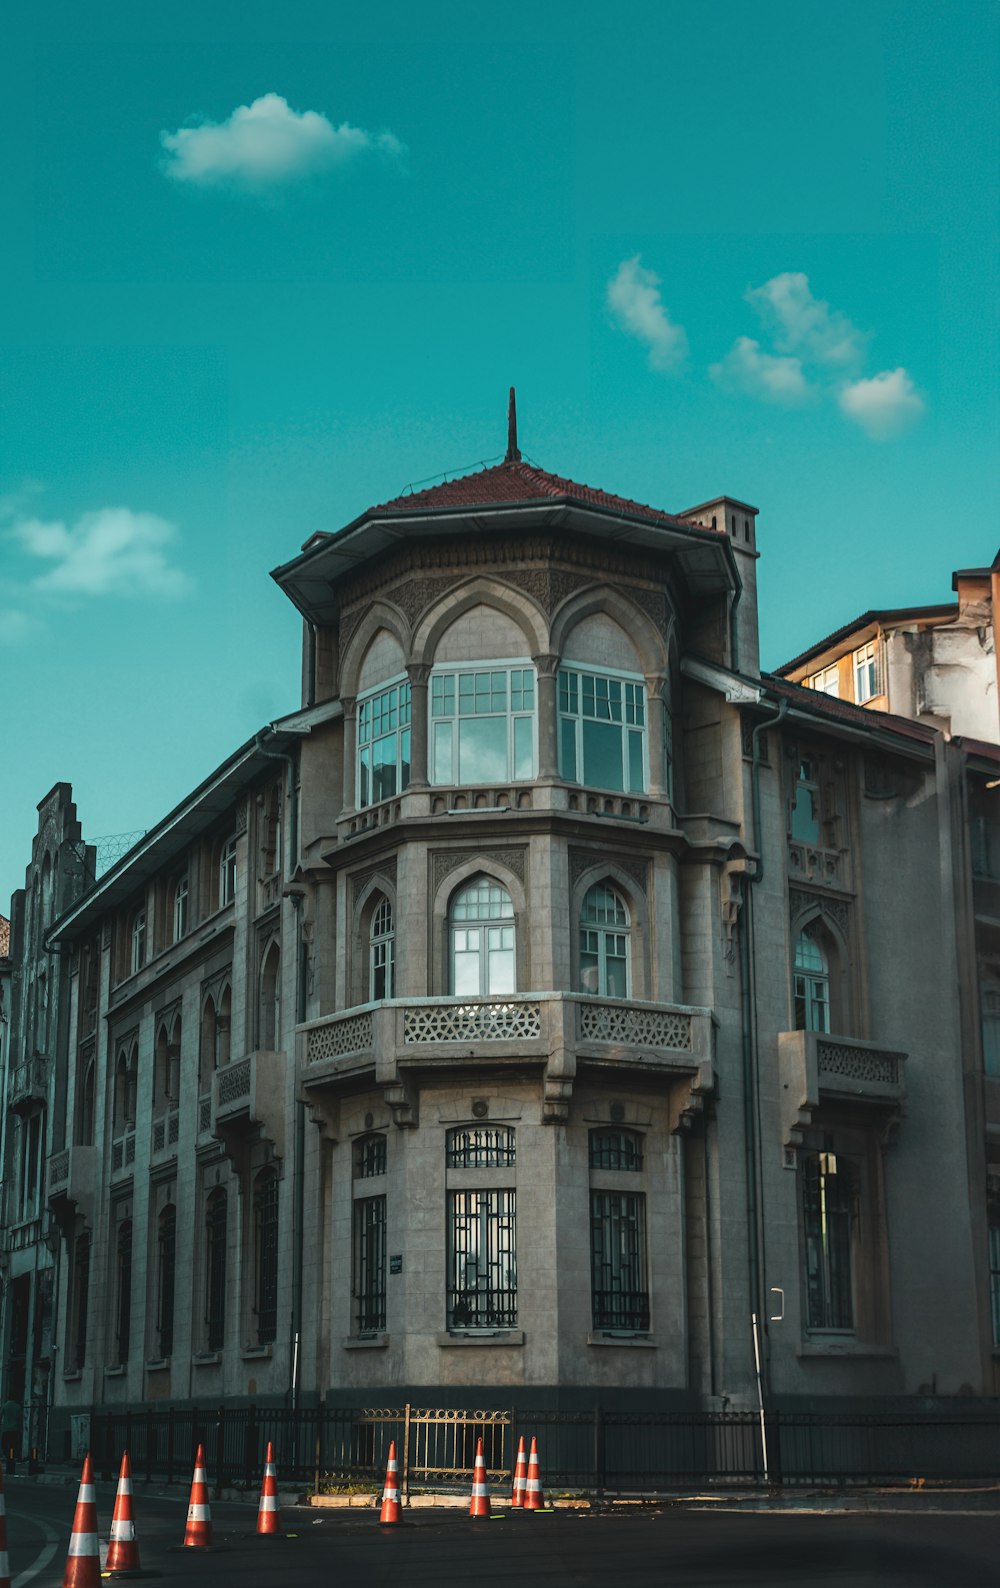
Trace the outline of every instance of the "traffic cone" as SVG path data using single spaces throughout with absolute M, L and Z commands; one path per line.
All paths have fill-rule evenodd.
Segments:
M 208 1496 L 203 1445 L 198 1444 L 184 1537 L 182 1547 L 208 1548 L 213 1544 L 213 1533 Z
M 525 1511 L 537 1511 L 544 1508 L 544 1499 L 540 1476 L 540 1468 L 538 1456 L 536 1438 L 532 1437 L 531 1442 L 527 1478 L 523 1503 Z
M 267 1447 L 263 1479 L 256 1528 L 257 1535 L 274 1536 L 282 1536 L 277 1494 L 277 1485 L 273 1449 L 273 1443 L 269 1441 Z
M 89 1451 L 85 1458 L 75 1511 L 62 1588 L 100 1588 L 101 1572 L 92 1463 Z
M 106 1571 L 140 1571 L 140 1560 L 135 1530 L 132 1496 L 131 1467 L 127 1449 L 123 1454 L 110 1534 L 109 1546 L 105 1566 Z
M 524 1436 L 520 1437 L 514 1475 L 511 1508 L 523 1508 L 527 1478 L 527 1461 L 525 1450 Z
M 3 1476 L 2 1461 L 0 1461 L 0 1588 L 11 1588 L 11 1582 L 9 1560 L 7 1544 L 7 1531 Z
M 397 1463 L 395 1441 L 390 1444 L 387 1466 L 386 1477 L 379 1520 L 380 1524 L 398 1524 L 401 1520 L 401 1512 L 399 1496 Z
M 486 1479 L 486 1471 L 483 1453 L 483 1442 L 480 1436 L 477 1445 L 469 1516 L 476 1518 L 482 1517 L 491 1518 L 491 1504 Z

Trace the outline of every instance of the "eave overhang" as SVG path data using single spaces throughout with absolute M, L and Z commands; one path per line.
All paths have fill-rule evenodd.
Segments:
M 343 715 L 339 700 L 294 713 L 265 726 L 226 760 L 188 796 L 148 832 L 50 928 L 46 940 L 50 949 L 71 943 L 106 914 L 121 905 L 159 871 L 188 848 L 231 809 L 238 794 L 275 765 L 274 754 L 282 752 L 319 726 Z
M 569 497 L 425 509 L 412 515 L 399 511 L 367 514 L 333 535 L 313 536 L 299 556 L 271 571 L 271 576 L 308 621 L 322 625 L 332 622 L 338 613 L 337 584 L 364 565 L 404 543 L 461 539 L 477 533 L 577 533 L 611 546 L 626 546 L 655 555 L 671 557 L 693 596 L 719 594 L 738 589 L 740 582 L 731 546 L 723 534 L 671 520 L 656 520 Z

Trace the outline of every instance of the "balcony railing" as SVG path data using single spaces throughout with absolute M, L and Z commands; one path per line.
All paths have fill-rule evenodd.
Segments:
M 274 1142 L 279 1156 L 283 1155 L 285 1106 L 284 1092 L 285 1058 L 284 1053 L 267 1050 L 257 1050 L 216 1071 L 212 1078 L 211 1111 L 211 1131 L 218 1136 L 241 1132 L 254 1125 L 261 1124 L 269 1138 Z
M 92 1208 L 99 1181 L 96 1159 L 96 1148 L 92 1145 L 73 1144 L 52 1155 L 48 1161 L 46 1193 L 50 1204 L 67 1203 L 87 1209 Z
M 173 1109 L 153 1121 L 151 1137 L 151 1150 L 153 1156 L 175 1156 L 179 1137 L 179 1110 Z
M 48 1084 L 48 1069 L 47 1062 L 41 1055 L 36 1055 L 11 1069 L 8 1090 L 9 1105 L 14 1109 L 22 1109 L 28 1107 L 35 1101 L 44 1101 L 47 1096 Z
M 905 1052 L 842 1035 L 808 1030 L 780 1033 L 778 1039 L 786 1143 L 793 1145 L 801 1143 L 803 1130 L 812 1123 L 813 1115 L 826 1102 L 864 1106 L 883 1114 L 887 1125 L 899 1118 L 905 1101 Z

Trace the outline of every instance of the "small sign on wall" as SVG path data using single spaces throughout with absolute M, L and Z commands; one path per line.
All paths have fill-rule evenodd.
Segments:
M 389 1263 L 389 1270 L 390 1274 L 398 1274 L 402 1272 L 403 1262 L 402 1254 L 390 1254 Z

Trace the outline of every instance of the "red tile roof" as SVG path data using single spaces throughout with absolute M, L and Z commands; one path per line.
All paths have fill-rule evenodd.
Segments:
M 869 729 L 879 727 L 932 744 L 939 736 L 939 731 L 931 726 L 891 713 L 853 703 L 795 683 L 775 673 L 761 672 L 761 678 L 770 693 L 788 699 L 791 704 L 807 710 L 813 715 L 832 719 L 854 726 Z
M 9 953 L 10 941 L 10 921 L 5 917 L 0 914 L 0 958 L 7 957 Z
M 411 513 L 425 509 L 470 507 L 541 500 L 564 500 L 568 498 L 657 522 L 675 524 L 681 522 L 675 516 L 647 505 L 548 472 L 520 460 L 506 462 L 419 491 L 406 493 L 370 509 L 370 513 L 399 512 Z

